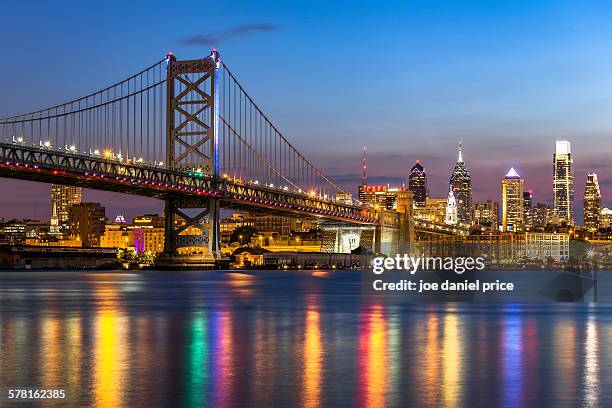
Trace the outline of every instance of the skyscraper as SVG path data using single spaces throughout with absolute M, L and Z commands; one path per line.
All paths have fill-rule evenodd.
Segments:
M 502 227 L 503 231 L 519 231 L 523 229 L 524 225 L 523 192 L 523 186 L 524 182 L 514 168 L 511 168 L 502 181 Z
M 427 177 L 423 167 L 417 159 L 416 164 L 412 168 L 409 177 L 409 190 L 413 192 L 415 205 L 419 207 L 424 207 L 426 203 L 426 199 L 428 198 L 427 183 Z
M 478 225 L 492 231 L 498 231 L 498 219 L 499 205 L 497 201 L 487 200 L 486 202 L 482 202 L 474 204 L 474 222 Z
M 525 228 L 529 228 L 533 226 L 533 212 L 532 195 L 532 191 L 523 191 L 523 204 L 524 220 Z
M 458 219 L 462 224 L 471 224 L 472 220 L 472 201 L 471 178 L 462 156 L 462 145 L 460 141 L 458 149 L 458 159 L 455 165 L 454 170 L 450 179 L 450 186 L 456 200 Z
M 587 179 L 585 187 L 584 200 L 584 226 L 590 228 L 598 228 L 600 225 L 601 201 L 601 194 L 597 174 L 595 173 L 591 173 L 587 175 Z
M 556 141 L 556 149 L 553 158 L 553 210 L 556 215 L 572 224 L 574 223 L 574 197 L 573 174 L 572 168 L 573 166 L 573 161 L 571 157 L 571 153 L 570 142 L 566 141 Z
M 51 189 L 50 200 L 51 206 L 50 229 L 50 233 L 57 235 L 66 232 L 69 228 L 69 208 L 73 205 L 80 204 L 82 199 L 82 191 L 81 187 L 70 186 L 55 184 L 51 184 Z

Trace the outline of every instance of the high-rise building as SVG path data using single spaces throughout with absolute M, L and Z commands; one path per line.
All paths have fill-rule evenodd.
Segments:
M 591 173 L 587 175 L 587 179 L 585 187 L 584 200 L 583 202 L 584 206 L 584 226 L 590 228 L 597 228 L 600 226 L 601 204 L 601 193 L 597 175 L 596 173 Z
M 458 221 L 458 211 L 455 197 L 452 188 L 449 191 L 447 202 L 445 218 L 445 223 L 451 225 L 456 225 Z
M 51 206 L 50 229 L 50 234 L 59 235 L 68 231 L 69 227 L 69 207 L 76 204 L 80 204 L 82 199 L 82 191 L 81 187 L 70 186 L 55 184 L 51 184 L 50 202 Z
M 612 226 L 612 209 L 606 208 L 602 208 L 600 215 L 600 227 L 603 228 L 611 228 Z
M 409 181 L 408 186 L 409 190 L 413 192 L 415 206 L 420 207 L 424 207 L 426 203 L 426 199 L 428 198 L 427 181 L 427 177 L 424 168 L 417 159 L 416 164 L 412 168 L 409 177 Z
M 363 185 L 363 184 L 359 186 L 359 200 L 364 204 L 374 206 L 379 206 L 385 208 L 387 207 L 387 194 L 388 186 L 384 185 Z
M 472 220 L 472 195 L 471 178 L 462 156 L 462 144 L 459 142 L 458 153 L 458 159 L 455 165 L 450 181 L 450 186 L 456 200 L 458 219 L 462 224 L 471 224 Z
M 526 230 L 533 226 L 533 209 L 532 191 L 523 191 L 523 201 L 524 223 Z
M 551 222 L 552 210 L 549 205 L 550 204 L 539 202 L 533 208 L 533 226 L 541 228 L 546 226 Z
M 68 211 L 69 214 L 70 230 L 71 235 L 82 240 L 82 247 L 96 247 L 100 245 L 100 238 L 105 232 L 105 226 L 106 222 L 105 213 L 105 208 L 98 203 L 82 203 L 71 206 Z
M 427 198 L 426 201 L 425 207 L 415 207 L 414 213 L 416 218 L 425 219 L 438 223 L 445 223 L 446 211 L 448 200 L 447 198 Z
M 486 202 L 482 202 L 474 204 L 474 223 L 492 231 L 498 231 L 498 219 L 499 205 L 497 201 L 487 200 Z
M 553 210 L 555 215 L 571 224 L 574 224 L 574 196 L 573 173 L 573 161 L 571 157 L 571 149 L 569 141 L 556 141 L 556 148 L 553 157 Z
M 523 230 L 524 226 L 523 195 L 523 186 L 524 182 L 514 168 L 511 168 L 506 175 L 502 182 L 502 231 L 519 231 Z

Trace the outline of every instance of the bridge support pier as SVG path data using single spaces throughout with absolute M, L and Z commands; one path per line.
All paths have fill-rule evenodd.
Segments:
M 166 161 L 168 168 L 196 173 L 204 177 L 216 178 L 219 174 L 219 154 L 218 150 L 219 134 L 219 112 L 218 71 L 220 64 L 219 53 L 213 50 L 209 56 L 201 60 L 177 61 L 172 54 L 168 54 L 167 79 Z M 219 200 L 215 198 L 183 198 L 178 197 L 167 197 L 165 208 L 165 252 L 158 260 L 158 267 L 177 269 L 211 268 L 218 267 L 223 258 L 220 248 L 219 215 Z M 181 254 L 178 248 L 187 248 Z
M 217 267 L 224 261 L 220 248 L 219 215 L 219 203 L 217 199 L 180 200 L 169 197 L 165 205 L 165 246 L 164 253 L 158 258 L 158 266 L 167 269 L 208 269 Z M 186 248 L 182 254 L 180 248 Z

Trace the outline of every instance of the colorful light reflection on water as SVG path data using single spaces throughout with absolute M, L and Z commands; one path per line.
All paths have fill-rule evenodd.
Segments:
M 612 340 L 612 305 L 541 303 L 530 304 L 432 303 L 407 303 L 370 298 L 361 292 L 356 272 L 332 271 L 322 279 L 307 272 L 265 272 L 249 275 L 214 272 L 181 274 L 162 273 L 120 274 L 59 273 L 10 275 L 0 288 L 0 384 L 4 387 L 66 388 L 69 406 L 121 407 L 182 406 L 364 406 L 486 407 L 499 406 L 598 406 L 612 404 L 612 398 L 604 391 L 612 386 L 612 354 L 608 346 Z

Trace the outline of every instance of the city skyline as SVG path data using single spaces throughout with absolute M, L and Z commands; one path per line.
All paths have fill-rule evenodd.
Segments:
M 291 10 L 265 2 L 257 6 L 239 1 L 244 14 L 238 19 L 233 14 L 236 4 L 215 3 L 180 20 L 167 19 L 168 4 L 149 9 L 146 24 L 120 18 L 107 22 L 115 3 L 94 12 L 86 5 L 75 3 L 60 9 L 44 4 L 34 15 L 25 4 L 9 2 L 4 11 L 6 22 L 0 30 L 7 43 L 13 44 L 10 64 L 3 64 L 0 88 L 12 98 L 0 98 L 0 117 L 25 110 L 58 102 L 89 92 L 93 81 L 100 89 L 171 50 L 185 58 L 202 57 L 215 45 L 248 86 L 255 99 L 275 119 L 275 123 L 304 154 L 341 185 L 354 191 L 361 177 L 359 162 L 362 145 L 369 145 L 370 181 L 400 185 L 407 180 L 410 169 L 419 158 L 428 172 L 430 196 L 445 197 L 458 139 L 463 141 L 472 181 L 474 201 L 497 199 L 498 182 L 508 168 L 515 167 L 526 180 L 526 187 L 534 191 L 534 201 L 552 202 L 550 147 L 555 140 L 566 139 L 574 143 L 576 218 L 581 220 L 583 185 L 589 172 L 598 172 L 604 207 L 612 207 L 612 165 L 608 163 L 607 144 L 612 127 L 608 112 L 612 111 L 612 60 L 606 52 L 612 33 L 608 23 L 612 8 L 605 6 L 591 10 L 568 2 L 515 5 L 476 3 L 468 7 L 445 1 L 436 6 L 392 2 L 378 7 L 374 14 L 366 3 L 349 8 L 333 3 L 314 2 L 305 7 Z M 0 217 L 48 218 L 48 186 L 0 179 L 0 188 L 12 193 L 0 203 Z M 121 212 L 131 215 L 162 210 L 162 202 L 109 193 L 84 191 L 85 200 L 102 202 L 111 214 Z M 385 68 L 385 74 L 364 82 L 352 63 L 374 53 L 373 71 Z M 216 17 L 208 29 L 202 29 L 201 20 L 212 12 Z M 312 69 L 312 60 L 325 60 L 320 69 Z M 121 4 L 127 15 L 138 6 Z M 360 102 L 366 93 L 376 106 Z M 85 33 L 75 38 L 68 26 Z M 85 73 L 95 81 L 82 80 Z M 42 61 L 47 69 L 37 70 Z M 319 30 L 311 30 L 314 20 Z M 364 24 L 377 29 L 364 30 Z M 34 23 L 40 30 L 29 29 Z

